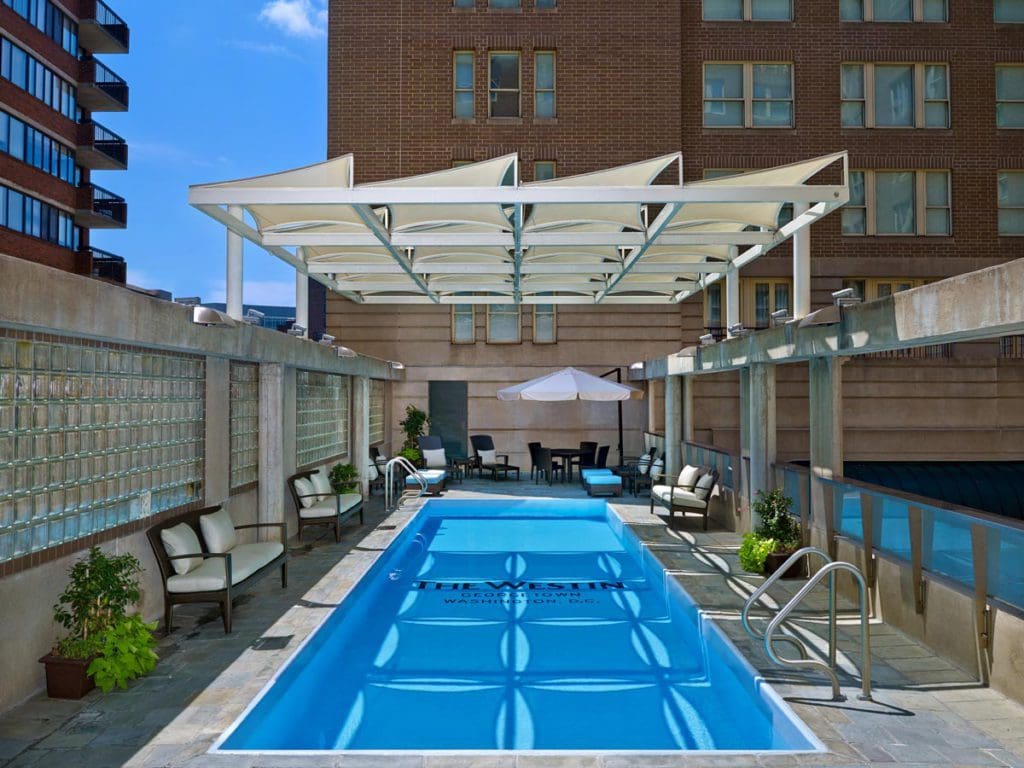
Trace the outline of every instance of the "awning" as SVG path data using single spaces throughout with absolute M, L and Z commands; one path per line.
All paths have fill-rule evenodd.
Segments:
M 681 301 L 722 276 L 727 270 L 744 266 L 849 199 L 846 152 L 713 180 L 683 183 L 679 153 L 581 175 L 520 185 L 517 158 L 514 154 L 421 175 L 361 185 L 354 184 L 354 158 L 349 154 L 320 164 L 269 175 L 191 187 L 189 202 L 240 235 L 353 301 L 368 303 L 536 304 L 669 303 Z M 789 202 L 798 206 L 796 217 L 783 227 L 776 226 L 781 207 Z M 833 184 L 808 183 L 823 172 L 830 173 Z M 244 209 L 252 223 L 232 214 L 233 205 Z M 675 183 L 655 182 L 674 175 Z

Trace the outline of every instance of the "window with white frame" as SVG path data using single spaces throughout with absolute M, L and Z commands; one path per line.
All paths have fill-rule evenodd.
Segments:
M 453 0 L 453 7 L 463 9 L 470 9 L 475 8 L 475 0 Z
M 948 128 L 950 123 L 948 66 L 944 64 L 858 63 L 843 63 L 841 73 L 841 123 L 842 127 L 893 128 Z
M 520 0 L 489 0 L 488 4 L 490 9 L 513 9 L 520 8 Z
M 458 119 L 473 119 L 475 111 L 474 86 L 474 63 L 475 57 L 473 51 L 456 51 L 453 56 L 453 116 Z
M 948 0 L 839 0 L 841 21 L 910 22 L 946 22 L 948 18 Z
M 451 343 L 456 344 L 470 344 L 475 342 L 475 316 L 473 304 L 453 304 L 451 314 Z
M 546 344 L 557 342 L 556 319 L 556 307 L 552 304 L 535 304 L 533 308 L 534 321 L 533 328 L 533 342 L 539 344 Z
M 998 186 L 998 231 L 1000 235 L 1024 235 L 1024 171 L 1002 171 L 997 174 Z
M 998 23 L 1024 23 L 1024 0 L 994 0 L 994 20 Z
M 537 51 L 535 55 L 535 117 L 545 119 L 555 118 L 556 114 L 555 69 L 555 51 Z
M 792 278 L 740 278 L 740 298 L 739 319 L 744 328 L 761 329 L 771 327 L 771 313 L 782 310 L 790 310 L 792 306 Z M 724 336 L 728 312 L 725 280 L 720 280 L 706 287 L 704 294 L 705 327 L 713 334 L 720 338 Z
M 520 306 L 515 304 L 488 304 L 487 309 L 487 343 L 520 343 L 521 337 Z
M 850 202 L 842 209 L 842 231 L 844 235 L 929 235 L 948 236 L 951 232 L 951 204 L 950 175 L 948 171 L 903 170 L 895 171 L 873 171 L 859 170 L 850 172 Z
M 556 165 L 555 161 L 535 161 L 533 166 L 534 180 L 539 181 L 549 180 L 556 177 Z
M 787 21 L 793 18 L 791 0 L 703 0 L 703 18 L 710 21 L 727 20 L 780 21 Z
M 1024 65 L 998 65 L 996 69 L 996 104 L 997 128 L 1024 128 Z
M 887 277 L 883 278 L 853 278 L 843 279 L 842 288 L 852 288 L 856 296 L 864 301 L 870 301 L 927 284 L 932 280 L 917 278 L 904 278 Z
M 792 65 L 788 63 L 704 63 L 704 127 L 759 128 L 787 128 L 793 126 L 793 88 Z
M 557 7 L 557 3 L 556 0 L 536 0 L 535 7 L 538 9 L 553 9 Z
M 490 52 L 489 57 L 489 117 L 520 117 L 520 52 Z
M 385 438 L 385 381 L 377 379 L 371 379 L 369 383 L 369 443 L 373 445 L 383 442 Z

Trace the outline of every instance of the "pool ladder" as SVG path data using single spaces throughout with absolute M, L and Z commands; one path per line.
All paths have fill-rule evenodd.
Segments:
M 749 598 L 742 609 L 741 618 L 744 629 L 754 639 L 763 640 L 765 651 L 773 662 L 781 666 L 814 668 L 824 672 L 831 680 L 833 701 L 843 700 L 837 673 L 836 573 L 844 570 L 853 576 L 858 585 L 861 632 L 861 675 L 862 689 L 859 699 L 871 700 L 870 661 L 870 634 L 866 582 L 857 566 L 841 561 L 833 561 L 827 553 L 815 547 L 804 547 L 792 554 L 779 569 L 762 584 Z M 823 661 L 811 658 L 804 643 L 794 636 L 778 634 L 783 624 L 795 608 L 826 577 L 828 578 L 829 630 L 829 659 L 827 664 Z M 785 572 L 806 556 L 818 556 L 825 563 L 808 581 L 770 620 L 763 634 L 759 634 L 749 623 L 749 610 Z M 775 643 L 786 642 L 794 646 L 800 655 L 800 659 L 788 659 L 777 655 Z
M 397 510 L 404 502 L 421 497 L 427 493 L 428 482 L 416 468 L 413 464 L 403 457 L 398 456 L 389 460 L 386 465 L 384 475 L 385 497 L 385 510 L 391 512 Z M 418 491 L 406 488 L 403 477 L 402 492 L 396 496 L 395 489 L 395 478 L 394 469 L 396 465 L 416 479 L 419 487 Z

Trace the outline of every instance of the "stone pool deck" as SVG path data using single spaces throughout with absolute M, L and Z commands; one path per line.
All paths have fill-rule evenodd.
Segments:
M 778 669 L 741 629 L 738 609 L 762 579 L 742 573 L 737 564 L 738 535 L 722 531 L 701 532 L 699 518 L 678 519 L 668 528 L 639 498 L 612 499 L 613 505 L 667 567 L 827 746 L 829 753 L 792 755 L 634 754 L 513 754 L 393 755 L 245 756 L 206 754 L 213 742 L 235 719 L 295 649 L 343 597 L 411 517 L 409 508 L 387 517 L 379 494 L 368 505 L 366 525 L 347 524 L 341 544 L 308 531 L 303 542 L 293 540 L 288 589 L 270 576 L 236 601 L 233 635 L 224 635 L 215 606 L 176 607 L 176 630 L 158 644 L 161 661 L 153 673 L 124 690 L 106 695 L 95 691 L 79 702 L 52 701 L 41 695 L 0 717 L 0 766 L 13 768 L 90 766 L 267 768 L 297 766 L 409 768 L 604 768 L 692 766 L 864 766 L 890 764 L 905 766 L 1024 766 L 1024 707 L 1006 699 L 902 633 L 875 621 L 872 625 L 873 702 L 858 701 L 859 681 L 848 674 L 842 678 L 846 701 L 833 702 L 822 675 Z M 447 498 L 518 496 L 584 497 L 578 486 L 469 480 L 446 493 Z M 840 622 L 840 657 L 846 670 L 859 666 L 859 629 L 853 612 L 845 605 Z M 823 648 L 826 628 L 821 598 L 795 616 L 794 630 Z M 803 582 L 773 588 L 773 598 L 782 600 Z

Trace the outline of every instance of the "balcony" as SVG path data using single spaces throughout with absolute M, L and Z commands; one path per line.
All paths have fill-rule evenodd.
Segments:
M 92 170 L 126 170 L 128 163 L 128 145 L 124 139 L 101 125 L 92 121 L 88 121 L 80 125 L 76 156 L 77 162 L 83 167 Z
M 129 29 L 126 23 L 101 0 L 83 0 L 81 7 L 81 17 L 79 23 L 79 42 L 82 48 L 92 53 L 105 53 L 118 54 L 129 53 Z
M 105 279 L 125 285 L 127 272 L 125 258 L 96 248 L 89 248 L 84 252 L 91 257 L 91 275 L 95 278 Z
M 86 56 L 81 63 L 81 80 L 78 85 L 77 99 L 79 106 L 92 112 L 103 111 L 127 111 L 129 101 L 129 88 L 127 82 L 111 70 L 90 56 Z
M 79 189 L 78 205 L 75 214 L 75 223 L 82 227 L 92 229 L 101 229 L 124 228 L 127 224 L 127 204 L 123 198 L 94 184 L 84 184 Z

